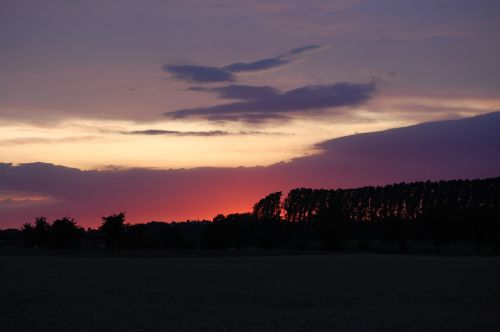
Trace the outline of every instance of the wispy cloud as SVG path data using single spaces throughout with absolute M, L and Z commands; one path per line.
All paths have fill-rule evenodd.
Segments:
M 159 136 L 199 136 L 203 137 L 220 136 L 224 136 L 232 134 L 230 132 L 217 130 L 209 131 L 178 131 L 168 130 L 150 129 L 147 130 L 135 131 L 130 131 L 122 132 L 123 134 L 136 135 Z
M 308 51 L 321 48 L 323 46 L 319 45 L 307 45 L 301 47 L 295 48 L 289 51 L 288 55 L 295 55 Z
M 320 45 L 307 45 L 301 47 L 295 48 L 283 54 L 279 55 L 275 57 L 267 58 L 251 62 L 238 62 L 227 65 L 222 68 L 228 71 L 233 72 L 243 72 L 256 71 L 267 70 L 278 67 L 285 66 L 293 61 L 293 56 L 295 56 L 308 51 L 323 47 Z
M 301 47 L 295 48 L 283 54 L 274 57 L 266 58 L 248 62 L 236 62 L 220 67 L 203 65 L 185 64 L 168 64 L 162 66 L 163 71 L 172 74 L 175 79 L 199 83 L 226 82 L 235 81 L 236 79 L 233 73 L 262 71 L 284 66 L 292 62 L 296 56 L 305 52 L 321 48 L 321 45 L 306 45 Z
M 175 65 L 165 65 L 161 68 L 166 72 L 172 74 L 176 79 L 202 83 L 213 82 L 217 82 L 234 81 L 235 79 L 234 75 L 226 70 L 215 67 L 208 66 L 190 65 Z
M 72 136 L 70 137 L 49 138 L 45 137 L 25 137 L 8 139 L 0 140 L 0 146 L 11 145 L 21 145 L 42 144 L 53 144 L 57 143 L 80 142 L 98 140 L 102 137 L 94 136 Z
M 207 131 L 177 131 L 169 130 L 151 129 L 146 130 L 134 131 L 123 131 L 119 133 L 130 135 L 135 135 L 158 136 L 178 136 L 182 137 L 186 136 L 205 137 L 212 137 L 234 135 L 248 136 L 259 135 L 290 135 L 283 133 L 277 132 L 255 131 L 257 130 L 245 131 L 245 130 L 233 132 L 219 130 Z
M 273 58 L 269 58 L 263 59 L 257 61 L 249 62 L 238 62 L 227 65 L 222 68 L 230 72 L 244 72 L 253 71 L 266 70 L 286 65 L 290 62 L 290 60 L 277 57 Z

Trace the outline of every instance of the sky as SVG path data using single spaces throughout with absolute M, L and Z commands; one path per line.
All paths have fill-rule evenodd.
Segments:
M 474 147 L 461 148 L 453 131 L 441 139 L 449 144 L 445 147 L 425 139 L 429 133 L 407 141 L 407 147 L 401 145 L 391 155 L 404 155 L 412 145 L 413 156 L 398 160 L 400 173 L 388 176 L 389 165 L 379 165 L 373 152 L 388 145 L 386 140 L 375 146 L 368 140 L 348 153 L 335 150 L 341 137 L 381 131 L 427 122 L 467 118 L 500 110 L 500 2 L 485 0 L 337 0 L 325 1 L 269 0 L 265 1 L 221 0 L 98 0 L 77 1 L 5 0 L 0 2 L 0 180 L 0 227 L 16 225 L 41 213 L 49 215 L 70 214 L 85 225 L 95 225 L 103 214 L 124 210 L 135 221 L 210 218 L 216 214 L 250 210 L 254 201 L 269 191 L 287 190 L 295 186 L 327 187 L 383 184 L 391 181 L 458 176 L 494 176 L 499 146 L 489 144 L 495 129 L 486 120 L 472 133 L 461 129 L 464 135 L 474 137 Z M 442 161 L 437 154 L 425 154 L 427 164 L 451 165 L 450 160 L 463 163 L 464 153 L 478 153 L 475 164 L 455 171 L 423 168 L 420 149 L 436 144 L 449 159 Z M 313 179 L 306 175 L 312 169 L 298 171 L 304 160 L 322 160 L 329 158 L 328 167 L 313 168 L 317 174 Z M 368 168 L 355 167 L 361 157 Z

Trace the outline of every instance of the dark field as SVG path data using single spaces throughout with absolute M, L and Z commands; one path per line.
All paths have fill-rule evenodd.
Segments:
M 338 254 L 334 255 L 249 256 L 245 257 L 153 257 L 149 258 L 0 256 L 0 331 L 332 331 L 500 331 L 500 257 L 436 257 L 430 256 Z

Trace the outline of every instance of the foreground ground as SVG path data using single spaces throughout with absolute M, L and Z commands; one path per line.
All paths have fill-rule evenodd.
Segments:
M 0 331 L 332 331 L 500 331 L 500 257 L 439 257 L 427 256 L 338 254 L 340 255 L 314 255 L 223 257 L 80 257 L 0 256 Z

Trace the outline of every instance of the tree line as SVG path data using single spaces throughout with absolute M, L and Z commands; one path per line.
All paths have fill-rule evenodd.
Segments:
M 20 230 L 24 245 L 28 247 L 55 248 L 67 248 L 101 246 L 108 248 L 199 248 L 218 249 L 254 247 L 264 248 L 313 249 L 332 250 L 346 248 L 366 249 L 374 246 L 391 245 L 407 252 L 413 244 L 427 244 L 440 251 L 442 245 L 471 245 L 478 250 L 487 245 L 500 253 L 500 177 L 490 179 L 402 183 L 375 187 L 371 186 L 353 189 L 321 189 L 299 188 L 291 190 L 284 198 L 281 192 L 271 193 L 257 202 L 251 212 L 215 216 L 212 221 L 190 221 L 174 223 L 154 222 L 143 224 L 127 224 L 125 212 L 103 217 L 99 228 L 84 230 L 73 219 L 66 217 L 49 222 L 42 216 L 32 222 L 24 224 Z

